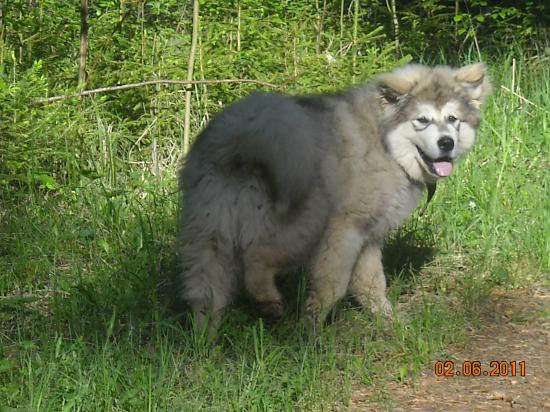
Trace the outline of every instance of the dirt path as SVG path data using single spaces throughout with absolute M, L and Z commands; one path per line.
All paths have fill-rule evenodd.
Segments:
M 494 313 L 484 327 L 472 335 L 467 349 L 449 349 L 455 366 L 450 377 L 437 377 L 435 373 L 435 361 L 412 386 L 391 381 L 380 390 L 357 387 L 353 393 L 350 410 L 359 411 L 500 411 L 506 410 L 533 411 L 550 411 L 550 290 L 543 289 L 542 289 L 494 295 Z M 507 362 L 501 369 L 510 375 L 512 366 L 509 362 L 516 361 L 516 376 L 489 376 L 492 369 L 489 363 L 493 360 Z M 481 361 L 480 377 L 463 376 L 464 372 L 468 373 L 468 368 L 462 369 L 465 361 Z M 521 376 L 520 360 L 525 362 L 525 376 Z M 387 399 L 383 402 L 376 402 L 381 398 Z M 451 372 L 448 364 L 445 370 Z

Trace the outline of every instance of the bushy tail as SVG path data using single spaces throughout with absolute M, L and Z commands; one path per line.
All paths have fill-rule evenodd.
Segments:
M 230 173 L 232 169 L 242 164 L 259 167 L 262 171 L 278 211 L 285 211 L 302 200 L 309 189 L 315 176 L 319 158 L 322 129 L 313 112 L 305 108 L 290 97 L 277 94 L 256 93 L 230 106 L 215 117 L 197 139 L 187 159 L 182 175 L 182 186 L 191 187 L 202 178 L 209 168 L 219 168 Z

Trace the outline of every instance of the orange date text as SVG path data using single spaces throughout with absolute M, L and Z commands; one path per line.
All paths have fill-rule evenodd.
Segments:
M 526 361 L 506 361 L 492 360 L 486 363 L 479 361 L 465 361 L 461 363 L 448 360 L 445 361 L 436 361 L 434 368 L 435 375 L 439 377 L 454 377 L 458 376 L 477 377 L 483 376 L 492 377 L 514 377 L 518 376 L 522 377 L 526 376 Z

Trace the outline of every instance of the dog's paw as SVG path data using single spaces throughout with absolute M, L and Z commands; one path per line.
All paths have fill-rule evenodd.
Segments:
M 257 309 L 261 317 L 268 323 L 272 324 L 276 323 L 280 321 L 283 315 L 283 305 L 281 301 L 268 301 L 264 302 L 256 302 Z
M 393 309 L 389 301 L 385 298 L 383 298 L 383 299 L 377 302 L 372 302 L 371 305 L 371 310 L 373 314 L 377 314 L 388 320 L 394 319 L 393 318 Z
M 307 333 L 313 336 L 318 336 L 319 332 L 320 332 L 324 317 L 321 305 L 315 294 L 316 293 L 311 293 L 306 300 L 304 310 L 304 314 L 302 322 L 304 328 Z

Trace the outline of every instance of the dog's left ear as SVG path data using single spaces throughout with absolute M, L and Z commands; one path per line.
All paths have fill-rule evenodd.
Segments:
M 490 92 L 490 82 L 487 73 L 486 65 L 480 63 L 465 66 L 456 70 L 454 76 L 455 80 L 465 89 L 469 96 L 472 104 L 479 109 Z

